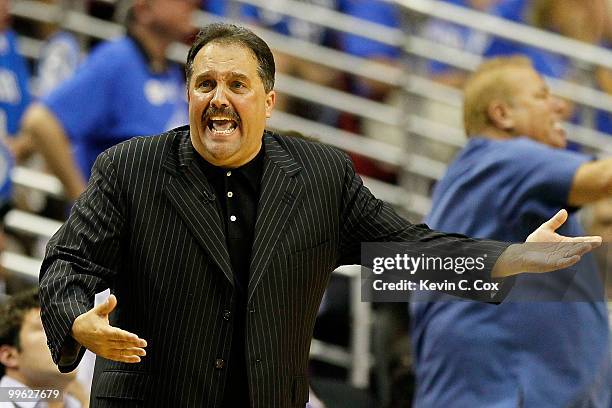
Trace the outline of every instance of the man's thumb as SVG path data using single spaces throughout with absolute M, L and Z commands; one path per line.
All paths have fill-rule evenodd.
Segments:
M 117 299 L 112 293 L 107 299 L 106 301 L 99 305 L 95 308 L 94 309 L 98 315 L 103 316 L 105 316 L 109 314 L 113 311 L 117 304 Z

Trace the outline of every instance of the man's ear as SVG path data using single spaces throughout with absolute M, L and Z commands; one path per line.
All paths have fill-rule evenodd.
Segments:
M 0 346 L 0 364 L 7 368 L 12 368 L 17 369 L 19 364 L 19 354 L 16 347 L 5 344 Z
M 492 100 L 487 109 L 487 113 L 489 120 L 494 126 L 496 128 L 501 130 L 508 131 L 514 128 L 515 123 L 514 118 L 513 111 L 509 104 L 506 102 L 498 100 Z
M 272 117 L 271 116 L 271 114 L 273 109 L 275 105 L 275 94 L 276 96 L 274 89 L 267 94 L 266 99 L 266 118 Z

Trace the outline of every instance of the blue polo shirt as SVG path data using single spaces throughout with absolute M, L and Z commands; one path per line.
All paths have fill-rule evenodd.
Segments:
M 29 74 L 25 60 L 18 52 L 15 32 L 10 29 L 0 33 L 0 134 L 5 133 L 9 135 L 15 135 L 19 130 L 21 118 L 31 99 L 28 86 Z
M 104 43 L 95 49 L 70 79 L 64 82 L 41 101 L 55 114 L 63 126 L 75 149 L 75 157 L 79 167 L 87 179 L 90 174 L 91 168 L 97 156 L 106 149 L 118 143 L 136 136 L 151 135 L 188 123 L 188 113 L 184 78 L 181 68 L 176 64 L 170 64 L 165 72 L 155 73 L 149 67 L 148 59 L 134 38 L 127 36 L 114 41 Z
M 606 303 L 594 300 L 601 298 L 599 279 L 593 257 L 586 255 L 576 268 L 556 272 L 552 275 L 524 275 L 516 279 L 541 280 L 537 299 L 545 299 L 548 291 L 558 290 L 557 282 L 571 283 L 572 290 L 579 291 L 583 300 L 592 296 L 593 302 L 505 302 L 499 305 L 455 301 L 436 293 L 421 294 L 419 301 L 410 305 L 412 320 L 412 338 L 416 368 L 417 388 L 414 406 L 418 408 L 475 407 L 513 408 L 522 406 L 544 408 L 572 407 L 611 408 L 610 359 Z M 528 234 L 562 208 L 568 208 L 567 201 L 573 178 L 579 166 L 591 159 L 587 156 L 566 150 L 551 148 L 526 138 L 498 141 L 482 138 L 470 138 L 435 188 L 431 212 L 426 221 L 433 229 L 510 242 L 523 242 Z M 571 215 L 559 232 L 571 236 L 584 234 L 575 216 Z

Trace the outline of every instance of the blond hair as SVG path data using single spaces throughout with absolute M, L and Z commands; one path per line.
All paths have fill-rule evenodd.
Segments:
M 477 134 L 486 128 L 492 125 L 488 113 L 489 105 L 495 100 L 511 103 L 516 86 L 512 81 L 512 71 L 517 69 L 533 69 L 531 61 L 523 56 L 511 56 L 491 59 L 481 64 L 464 85 L 463 116 L 465 130 L 468 137 Z

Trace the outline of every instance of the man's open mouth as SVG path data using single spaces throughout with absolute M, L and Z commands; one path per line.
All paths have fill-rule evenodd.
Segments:
M 238 126 L 237 122 L 231 119 L 222 119 L 216 118 L 218 119 L 209 119 L 207 123 L 207 127 L 208 127 L 210 131 L 223 135 L 223 134 L 228 135 L 232 133 Z

